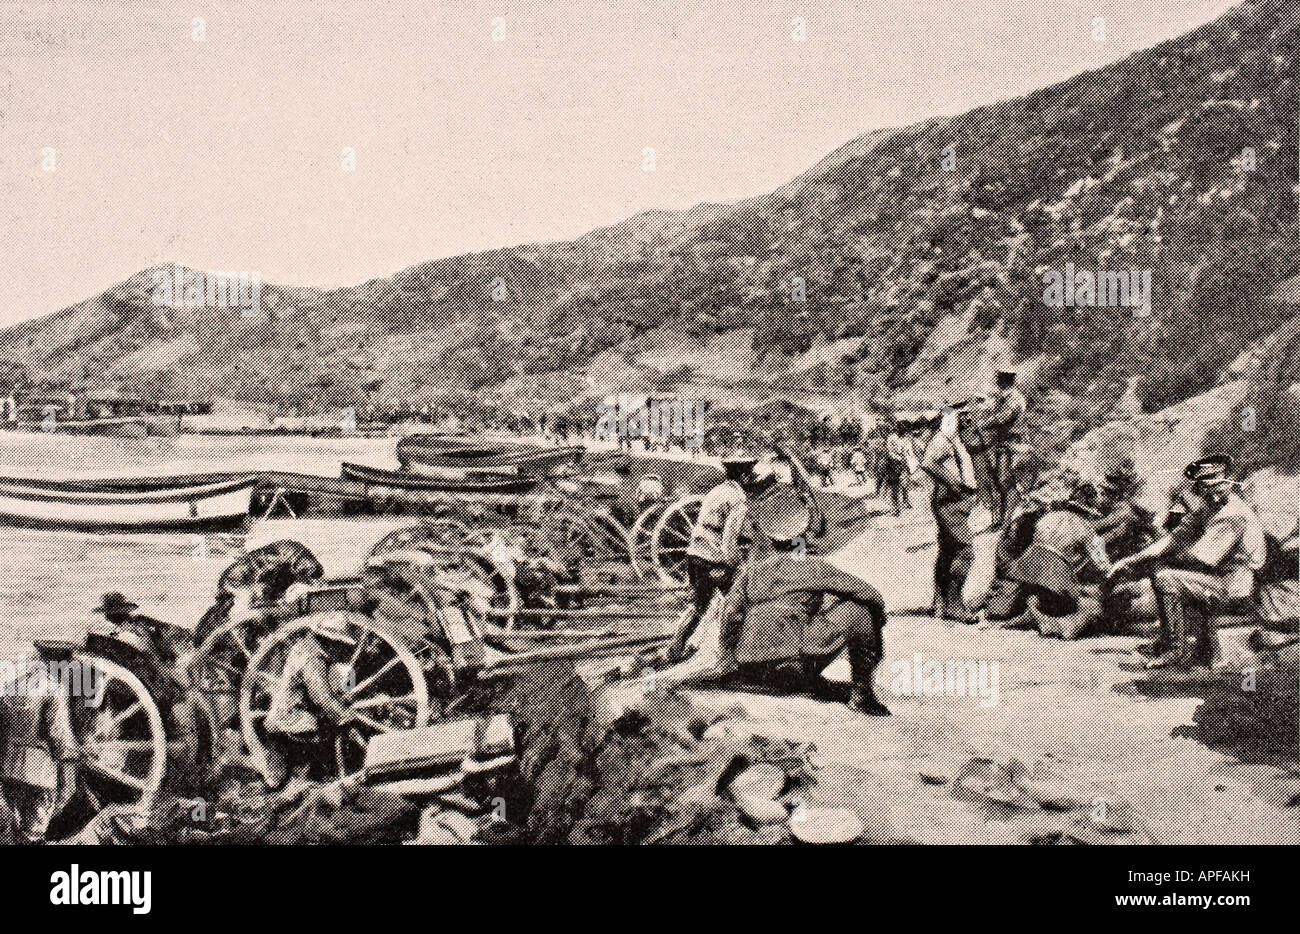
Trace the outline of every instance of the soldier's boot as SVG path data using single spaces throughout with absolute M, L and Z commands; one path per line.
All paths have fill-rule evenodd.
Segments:
M 1186 608 L 1188 631 L 1188 664 L 1192 667 L 1212 668 L 1216 652 L 1217 640 L 1213 629 L 1210 615 L 1201 606 Z
M 848 647 L 851 677 L 852 681 L 848 702 L 850 709 L 871 716 L 889 716 L 890 712 L 876 696 L 874 689 L 874 673 L 881 660 L 878 650 L 857 645 L 851 642 Z M 880 634 L 878 629 L 876 646 L 879 645 Z
M 852 709 L 869 716 L 888 716 L 892 714 L 876 696 L 871 682 L 852 685 L 848 706 Z
M 1187 609 L 1179 594 L 1161 591 L 1157 589 L 1158 604 L 1169 635 L 1170 644 L 1166 651 L 1149 659 L 1145 664 L 1146 669 L 1159 669 L 1173 666 L 1178 667 L 1186 667 L 1190 664 L 1196 648 L 1196 639 L 1190 634 Z
M 1135 651 L 1145 656 L 1152 657 L 1162 656 L 1167 653 L 1173 644 L 1173 639 L 1168 627 L 1170 613 L 1166 605 L 1172 598 L 1166 596 L 1158 586 L 1154 591 L 1159 623 L 1159 632 L 1155 640 L 1137 645 Z

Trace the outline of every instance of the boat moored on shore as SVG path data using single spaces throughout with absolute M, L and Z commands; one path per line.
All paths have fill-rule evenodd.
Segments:
M 24 481 L 0 477 L 0 523 L 30 528 L 60 528 L 90 531 L 212 530 L 240 526 L 248 516 L 251 493 L 257 477 L 251 476 L 212 476 L 161 478 L 137 481 Z

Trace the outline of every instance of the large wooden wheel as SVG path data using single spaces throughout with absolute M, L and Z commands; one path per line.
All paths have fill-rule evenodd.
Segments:
M 630 558 L 634 573 L 640 579 L 646 579 L 657 576 L 652 556 L 652 537 L 655 525 L 671 502 L 664 501 L 652 504 L 644 509 L 638 516 L 629 532 L 629 546 Z
M 494 538 L 512 539 L 522 537 L 538 548 L 546 548 L 564 563 L 574 568 L 588 561 L 629 560 L 628 530 L 613 517 L 599 510 L 586 516 L 566 508 L 543 516 L 535 522 L 513 522 L 501 527 L 485 527 L 469 534 L 464 541 L 464 547 L 490 551 Z
M 420 551 L 428 556 L 429 562 L 426 572 L 452 590 L 460 590 L 469 594 L 477 610 L 493 624 L 505 628 L 514 628 L 521 605 L 521 599 L 512 568 L 506 563 L 478 550 L 425 548 Z
M 593 557 L 603 560 L 630 561 L 632 550 L 630 530 L 613 516 L 602 510 L 591 512 L 586 521 L 591 528 L 593 545 L 596 553 Z
M 367 571 L 367 590 L 375 599 L 372 618 L 384 632 L 398 637 L 411 648 L 423 667 L 430 696 L 432 716 L 436 720 L 460 692 L 464 672 L 458 669 L 452 656 L 457 652 L 453 641 L 482 640 L 486 619 L 484 605 L 478 598 L 494 595 L 478 577 L 460 578 L 435 565 L 436 555 L 420 554 L 425 560 L 387 560 L 370 566 Z M 476 654 L 469 658 L 461 657 L 461 664 L 475 667 L 479 661 Z
M 672 584 L 682 584 L 687 582 L 686 563 L 686 552 L 690 543 L 695 523 L 699 516 L 703 500 L 703 496 L 691 496 L 674 502 L 666 508 L 655 523 L 651 536 L 651 561 L 662 581 Z
M 67 736 L 71 738 L 82 786 L 97 811 L 111 805 L 126 805 L 143 814 L 152 807 L 166 775 L 169 749 L 161 711 L 141 680 L 126 668 L 98 655 L 76 653 L 73 660 L 82 667 L 84 677 L 97 688 L 95 697 L 73 697 L 61 691 L 57 715 L 63 718 Z
M 325 611 L 304 616 L 274 632 L 253 655 L 240 686 L 240 729 L 254 765 L 265 777 L 269 774 L 266 723 L 274 691 L 279 688 L 290 648 L 324 622 L 346 631 L 353 645 L 323 638 L 319 641 L 329 656 L 330 683 L 336 699 L 354 715 L 354 721 L 333 731 L 332 762 L 320 755 L 316 762 L 327 778 L 354 774 L 362 769 L 368 738 L 377 734 L 417 728 L 428 724 L 430 711 L 428 692 L 421 664 L 409 647 L 364 615 L 346 611 Z
M 203 695 L 209 703 L 216 731 L 238 727 L 239 712 L 238 705 L 240 687 L 249 662 L 265 637 L 275 628 L 259 615 L 246 615 L 225 622 L 212 631 L 195 652 L 186 666 L 191 687 Z

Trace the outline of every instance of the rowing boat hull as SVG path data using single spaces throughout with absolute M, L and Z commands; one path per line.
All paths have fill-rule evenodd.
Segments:
M 165 488 L 142 492 L 67 491 L 36 487 L 0 486 L 0 523 L 30 528 L 58 528 L 88 531 L 131 531 L 206 530 L 237 527 L 247 518 L 253 479 L 246 478 L 189 487 Z
M 449 447 L 439 443 L 432 443 L 423 436 L 410 436 L 397 443 L 396 455 L 403 468 L 435 467 L 440 468 L 513 468 L 523 472 L 544 470 L 561 464 L 579 461 L 586 455 L 585 449 L 580 446 L 549 448 L 511 446 L 507 448 L 488 445 L 477 447 Z
M 31 478 L 0 477 L 0 493 L 12 490 L 35 490 L 55 494 L 73 494 L 74 498 L 91 493 L 99 493 L 127 496 L 159 491 L 201 487 L 247 479 L 255 479 L 257 475 L 246 473 L 211 473 L 138 478 L 101 478 L 66 480 L 51 480 Z
M 483 474 L 439 477 L 384 470 L 345 462 L 342 466 L 343 477 L 373 485 L 413 490 L 518 493 L 525 492 L 535 487 L 539 481 L 534 477 L 522 475 L 506 476 Z

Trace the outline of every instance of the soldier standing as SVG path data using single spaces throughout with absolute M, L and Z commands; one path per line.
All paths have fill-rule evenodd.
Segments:
M 938 429 L 927 445 L 920 467 L 931 479 L 933 485 L 931 503 L 937 526 L 937 551 L 934 569 L 934 614 L 936 618 L 967 618 L 961 598 L 962 585 L 973 559 L 973 538 L 969 520 L 977 502 L 977 486 L 973 462 L 959 435 L 959 408 L 951 407 L 940 416 Z
M 1013 369 L 999 369 L 996 375 L 996 389 L 985 410 L 980 426 L 986 437 L 989 459 L 989 468 L 994 500 L 992 507 L 998 522 L 1004 521 L 1008 511 L 1008 498 L 1014 483 L 1014 446 L 1021 440 L 1018 425 L 1027 408 L 1026 398 L 1016 386 L 1017 374 Z
M 734 454 L 721 462 L 727 478 L 704 497 L 686 553 L 686 572 L 693 594 L 692 604 L 685 613 L 666 655 L 666 661 L 675 662 L 685 658 L 687 642 L 717 593 L 727 594 L 731 586 L 741 559 L 740 540 L 746 524 L 750 494 L 759 484 L 755 469 L 759 459 L 745 454 Z
M 886 488 L 890 491 L 893 514 L 896 518 L 901 515 L 901 509 L 911 507 L 909 492 L 912 458 L 914 457 L 909 439 L 904 434 L 900 425 L 896 422 L 891 428 L 885 443 L 885 447 L 878 487 L 878 492 L 883 492 Z
M 873 479 L 875 487 L 872 495 L 877 495 L 881 492 L 880 478 L 885 467 L 884 463 L 886 459 L 886 439 L 879 429 L 873 428 L 867 441 L 867 450 L 868 460 L 867 471 Z
M 859 486 L 865 485 L 865 481 L 868 462 L 866 451 L 860 443 L 853 450 L 850 456 L 850 465 L 854 473 L 855 477 L 852 485 Z

